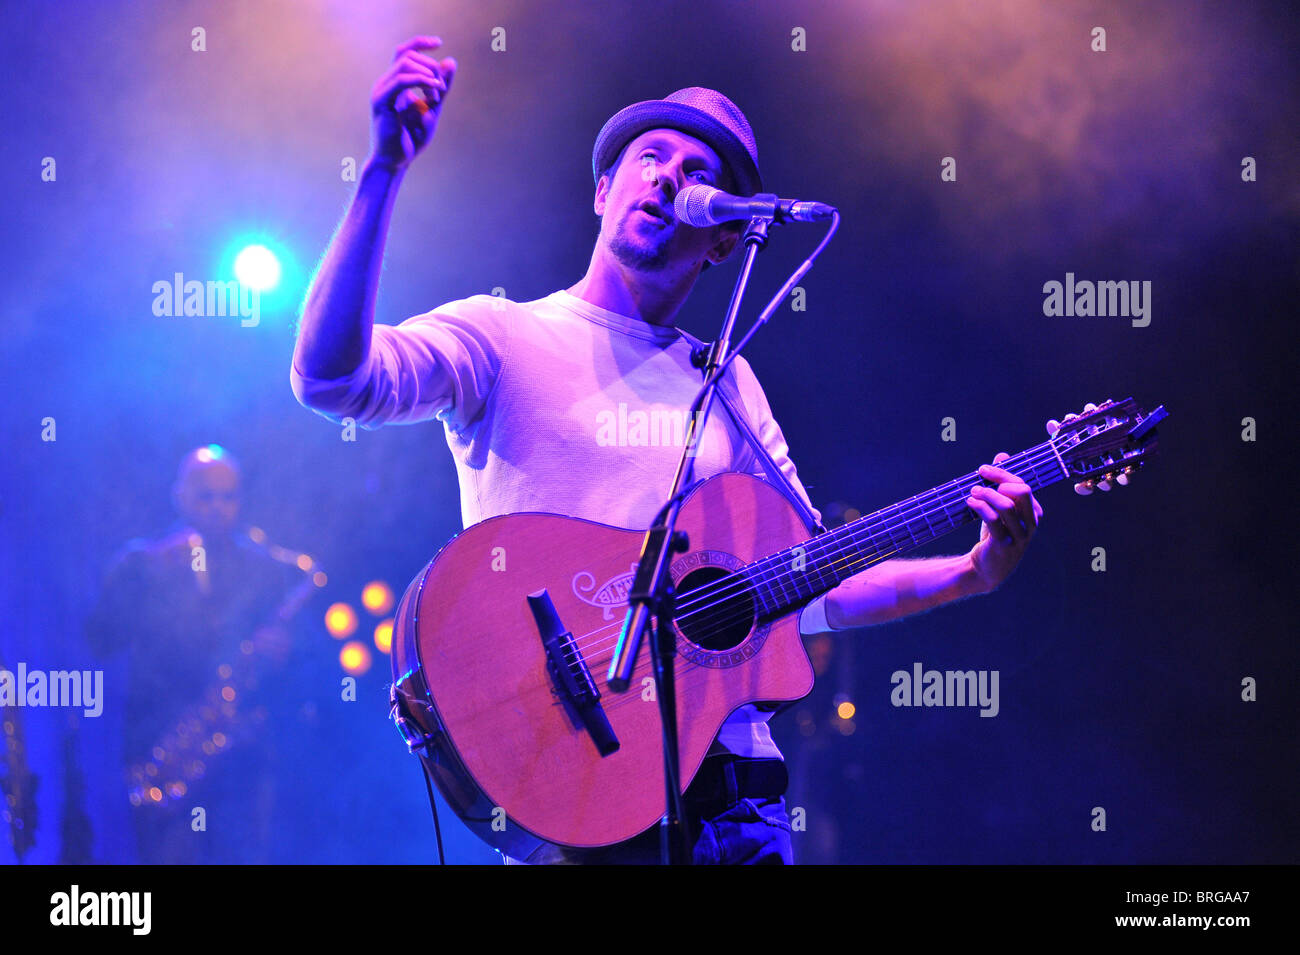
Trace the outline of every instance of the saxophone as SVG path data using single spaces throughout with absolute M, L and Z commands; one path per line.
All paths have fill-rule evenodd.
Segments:
M 258 684 L 263 666 L 254 640 L 248 636 L 240 642 L 233 658 L 220 664 L 201 699 L 185 710 L 165 736 L 156 742 L 148 754 L 128 767 L 128 800 L 133 807 L 169 810 L 183 801 L 193 785 L 207 774 L 210 762 L 231 750 L 241 736 L 254 735 L 267 717 L 261 708 L 247 709 L 242 702 Z M 296 566 L 306 572 L 303 580 L 293 587 L 263 623 L 263 627 L 284 625 L 296 615 L 317 587 L 324 586 L 325 576 L 310 556 L 266 543 L 265 534 L 257 528 L 250 528 L 248 536 L 275 560 Z

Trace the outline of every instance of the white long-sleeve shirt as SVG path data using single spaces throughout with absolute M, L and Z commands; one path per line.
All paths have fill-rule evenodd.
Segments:
M 364 428 L 439 419 L 457 467 L 463 527 L 499 515 L 523 511 L 551 512 L 637 530 L 647 527 L 665 500 L 680 455 L 688 409 L 703 379 L 691 362 L 691 344 L 678 329 L 660 327 L 597 307 L 562 290 L 535 301 L 520 304 L 486 294 L 452 302 L 395 326 L 375 325 L 367 358 L 352 374 L 330 381 L 305 378 L 294 366 L 290 382 L 300 402 L 333 420 L 351 417 Z M 702 480 L 727 471 L 763 474 L 763 467 L 720 403 L 715 402 L 695 460 L 695 479 Z M 736 358 L 732 374 L 753 431 L 801 497 L 811 507 L 761 386 L 743 357 Z M 780 756 L 765 723 L 769 714 L 747 705 L 727 720 L 714 745 L 743 756 Z M 828 629 L 820 599 L 803 612 L 802 627 L 809 633 Z

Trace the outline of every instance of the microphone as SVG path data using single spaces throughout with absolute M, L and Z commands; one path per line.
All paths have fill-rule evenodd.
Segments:
M 729 194 L 706 184 L 699 183 L 687 186 L 677 193 L 674 203 L 674 211 L 677 218 L 688 225 L 701 228 L 736 220 L 747 220 L 757 216 L 780 222 L 811 222 L 829 219 L 837 212 L 834 207 L 817 202 L 782 199 L 773 194 L 760 193 L 750 197 L 740 197 Z

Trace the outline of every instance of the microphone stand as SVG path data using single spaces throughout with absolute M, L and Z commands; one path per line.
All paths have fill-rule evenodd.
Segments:
M 712 377 L 729 355 L 732 332 L 758 251 L 765 247 L 772 217 L 758 216 L 751 219 L 742 239 L 746 251 L 720 334 L 709 352 L 700 411 L 692 416 L 668 501 L 646 533 L 629 598 L 629 608 L 607 677 L 609 687 L 620 694 L 629 688 L 646 629 L 651 629 L 650 651 L 663 730 L 666 798 L 666 813 L 661 822 L 660 845 L 662 862 L 669 865 L 691 865 L 694 842 L 683 809 L 680 779 L 674 661 L 676 656 L 672 583 L 668 568 L 673 554 L 687 551 L 689 544 L 686 534 L 675 529 L 683 498 L 683 490 L 691 485 L 696 453 L 718 385 Z

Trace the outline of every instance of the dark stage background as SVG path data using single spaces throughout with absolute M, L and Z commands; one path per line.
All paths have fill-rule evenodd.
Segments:
M 621 106 L 695 84 L 724 90 L 751 118 L 768 189 L 838 205 L 844 225 L 804 285 L 807 310 L 783 309 L 747 350 L 816 504 L 830 514 L 878 508 L 1043 439 L 1043 422 L 1109 396 L 1168 406 L 1160 455 L 1128 488 L 1083 499 L 1059 485 L 1040 494 L 1047 515 L 1024 563 L 998 593 L 885 627 L 843 634 L 815 648 L 828 661 L 816 695 L 774 723 L 797 779 L 787 801 L 805 811 L 795 856 L 804 862 L 977 863 L 1293 863 L 1297 861 L 1294 437 L 1297 258 L 1297 23 L 1291 3 L 901 2 L 329 3 L 6 4 L 4 39 L 5 314 L 0 657 L 10 667 L 105 670 L 105 712 L 72 728 L 65 709 L 21 710 L 29 764 L 40 779 L 33 862 L 135 860 L 121 776 L 122 660 L 92 655 L 83 632 L 107 563 L 128 538 L 158 536 L 173 519 L 168 490 L 185 451 L 217 442 L 244 464 L 244 516 L 281 544 L 310 553 L 329 577 L 295 624 L 298 653 L 283 686 L 282 769 L 272 861 L 422 863 L 437 858 L 421 774 L 386 718 L 389 659 L 374 645 L 354 703 L 340 700 L 340 642 L 325 632 L 324 609 L 339 601 L 359 609 L 363 643 L 377 621 L 359 608 L 361 587 L 378 579 L 400 590 L 460 524 L 454 468 L 437 424 L 362 432 L 354 443 L 295 401 L 287 383 L 297 304 L 355 186 L 340 171 L 368 153 L 370 87 L 407 36 L 437 33 L 461 66 L 434 143 L 406 177 L 393 220 L 377 315 L 388 323 L 494 287 L 522 302 L 570 285 L 584 272 L 596 232 L 589 154 L 597 130 Z M 285 267 L 279 292 L 263 297 L 260 321 L 154 315 L 155 281 L 227 279 L 233 252 L 249 241 L 269 245 Z M 1000 710 L 892 707 L 890 675 L 919 661 L 927 668 L 1000 671 Z M 1045 316 L 1044 283 L 1077 279 L 1150 281 L 1150 319 Z M 819 228 L 780 229 L 758 263 L 747 319 L 815 244 Z M 731 289 L 736 263 L 704 274 L 682 317 L 686 330 L 711 338 Z M 496 859 L 443 809 L 450 861 Z M 62 830 L 82 812 L 90 827 L 78 840 Z M 965 551 L 973 530 L 934 552 Z

